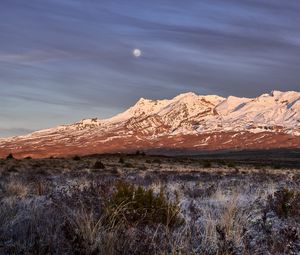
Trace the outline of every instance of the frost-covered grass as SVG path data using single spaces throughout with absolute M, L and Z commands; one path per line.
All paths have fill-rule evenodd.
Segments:
M 200 159 L 118 155 L 107 155 L 65 159 L 19 160 L 0 160 L 0 254 L 217 254 L 296 254 L 300 252 L 299 238 L 300 172 L 296 169 L 275 169 L 270 166 L 260 167 L 229 162 L 215 161 L 204 161 Z M 177 220 L 168 223 L 175 214 Z M 122 189 L 117 187 L 122 182 Z

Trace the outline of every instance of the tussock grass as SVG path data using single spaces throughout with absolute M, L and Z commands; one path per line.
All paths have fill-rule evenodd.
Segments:
M 7 183 L 6 184 L 4 188 L 5 196 L 12 197 L 12 196 L 17 197 L 24 198 L 28 193 L 29 192 L 28 185 L 18 180 L 12 180 Z
M 200 254 L 218 255 L 223 254 L 297 254 L 299 240 L 298 201 L 300 173 L 291 168 L 287 172 L 271 169 L 256 170 L 252 167 L 239 167 L 240 173 L 228 168 L 226 164 L 219 165 L 216 161 L 212 167 L 204 169 L 200 161 L 186 158 L 173 159 L 158 157 L 126 155 L 125 163 L 119 162 L 121 155 L 109 156 L 97 155 L 93 157 L 82 156 L 79 160 L 61 158 L 36 160 L 2 160 L 0 166 L 1 170 L 0 185 L 0 254 L 61 254 L 65 255 L 78 254 L 117 254 Z M 106 166 L 104 171 L 92 171 L 95 161 L 99 161 Z M 123 167 L 127 161 L 132 163 L 132 168 Z M 141 169 L 148 159 L 147 169 Z M 14 165 L 16 171 L 6 171 Z

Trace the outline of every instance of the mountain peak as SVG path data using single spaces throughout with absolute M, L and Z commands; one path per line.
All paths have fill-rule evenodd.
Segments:
M 137 102 L 136 104 L 146 103 L 145 102 L 151 101 L 152 100 L 148 99 L 141 97 Z
M 273 90 L 272 92 L 271 90 L 271 94 L 270 92 L 271 96 L 276 97 L 280 96 L 283 92 L 284 94 L 284 92 L 277 90 Z
M 198 95 L 193 92 L 184 92 L 186 93 L 182 93 L 174 97 L 173 100 L 177 100 L 182 98 L 191 97 L 198 97 Z
M 64 155 L 64 153 L 91 153 L 123 151 L 135 148 L 153 149 L 158 148 L 174 148 L 192 150 L 213 149 L 236 149 L 263 148 L 267 147 L 278 148 L 283 146 L 300 148 L 300 93 L 292 91 L 283 92 L 279 91 L 274 91 L 268 94 L 264 94 L 256 98 L 247 98 L 231 96 L 226 98 L 215 95 L 197 95 L 192 92 L 183 93 L 171 99 L 155 100 L 140 98 L 137 103 L 125 111 L 109 119 L 101 120 L 97 118 L 84 119 L 76 123 L 39 131 L 25 136 L 0 139 L 0 157 L 9 153 L 35 156 Z

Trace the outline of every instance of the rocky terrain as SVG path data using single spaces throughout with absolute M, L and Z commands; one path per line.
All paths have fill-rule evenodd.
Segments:
M 151 153 L 174 154 L 196 154 L 200 151 L 207 150 L 237 150 L 287 148 L 300 148 L 300 92 L 291 91 L 287 92 L 274 91 L 269 94 L 264 94 L 256 98 L 241 98 L 230 96 L 226 98 L 214 95 L 203 96 L 192 93 L 181 94 L 170 100 L 150 100 L 141 98 L 136 104 L 124 112 L 109 119 L 102 120 L 97 118 L 83 120 L 77 123 L 39 131 L 23 136 L 0 139 L 0 156 L 5 156 L 12 152 L 16 157 L 41 157 L 75 155 L 75 154 L 84 155 L 95 153 L 133 152 L 138 149 Z

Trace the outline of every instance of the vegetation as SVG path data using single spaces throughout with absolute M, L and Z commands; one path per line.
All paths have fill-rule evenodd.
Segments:
M 157 158 L 156 158 L 154 159 L 153 159 L 152 163 L 159 164 L 161 164 L 161 160 Z
M 143 151 L 141 151 L 137 150 L 135 154 L 135 155 L 140 156 L 144 156 L 147 154 Z
M 195 158 L 147 156 L 125 155 L 126 163 L 130 163 L 132 168 L 128 169 L 124 167 L 125 163 L 120 166 L 120 154 L 87 156 L 77 160 L 60 158 L 23 160 L 0 160 L 0 254 L 36 254 L 45 255 L 52 254 L 75 255 L 137 255 L 192 254 L 199 255 L 206 254 L 213 255 L 272 254 L 276 255 L 287 254 L 300 254 L 299 188 L 300 172 L 295 168 L 286 168 L 279 171 L 270 166 L 259 170 L 248 164 L 245 168 L 240 162 L 236 164 L 240 172 L 232 171 L 227 165 L 228 161 L 221 165 L 217 159 L 213 159 L 214 167 L 209 169 L 203 169 L 202 163 L 207 160 Z M 144 168 L 146 160 L 159 160 L 160 165 L 152 164 Z M 105 166 L 105 171 L 96 170 Z
M 212 165 L 210 161 L 204 161 L 203 163 L 203 167 L 206 168 L 210 168 Z
M 14 159 L 13 155 L 10 153 L 6 158 L 7 160 Z
M 122 157 L 120 157 L 119 162 L 120 164 L 124 164 L 125 162 L 124 158 Z
M 132 163 L 128 162 L 126 162 L 125 164 L 124 162 L 124 167 L 129 168 L 133 168 L 134 167 Z
M 123 182 L 119 182 L 116 186 L 116 191 L 112 195 L 106 208 L 107 214 L 111 222 L 112 218 L 116 222 L 120 222 L 120 221 L 135 225 L 138 224 L 163 224 L 170 227 L 176 224 L 180 223 L 179 210 L 178 204 L 169 202 L 167 200 L 164 192 L 161 190 L 158 195 L 155 195 L 152 189 L 146 189 L 140 186 L 136 188 L 134 185 Z
M 236 168 L 236 164 L 234 162 L 230 162 L 226 165 L 230 168 Z
M 76 154 L 73 158 L 74 161 L 78 161 L 82 159 L 77 155 Z
M 282 188 L 274 193 L 274 195 L 270 195 L 268 199 L 270 209 L 276 212 L 276 214 L 280 217 L 293 217 L 297 220 L 300 221 L 300 190 L 291 190 L 287 188 Z
M 105 165 L 99 160 L 97 161 L 96 161 L 93 167 L 93 169 L 105 169 Z

